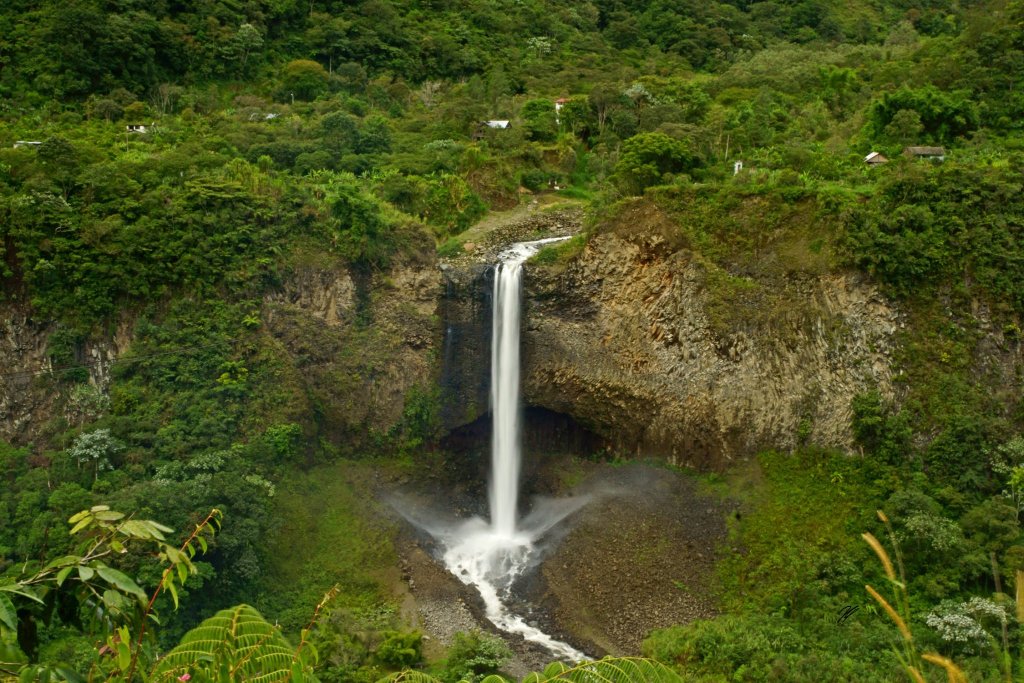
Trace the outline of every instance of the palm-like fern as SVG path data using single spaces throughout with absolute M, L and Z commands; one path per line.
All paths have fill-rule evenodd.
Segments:
M 206 680 L 247 681 L 258 683 L 275 683 L 287 681 L 294 683 L 317 683 L 301 652 L 292 647 L 276 627 L 268 623 L 253 607 L 243 604 L 217 613 L 186 634 L 178 646 L 161 659 L 153 671 L 150 679 L 152 683 L 177 681 L 183 674 L 189 674 L 196 683 Z M 314 653 L 308 643 L 305 652 Z
M 379 680 L 378 683 L 441 683 L 440 680 L 424 672 L 410 669 L 405 670 L 393 673 Z
M 547 683 L 551 681 L 567 681 L 573 683 L 681 683 L 682 679 L 675 671 L 660 663 L 650 659 L 631 657 L 609 657 L 598 661 L 588 662 L 571 667 L 558 662 L 548 665 L 543 672 L 529 674 L 521 683 Z
M 565 681 L 571 683 L 682 683 L 682 678 L 675 672 L 663 664 L 649 659 L 629 657 L 609 657 L 598 661 L 588 662 L 571 667 L 558 662 L 550 664 L 543 672 L 533 673 L 524 678 L 522 683 L 552 683 L 556 681 Z M 441 683 L 438 679 L 419 671 L 407 670 L 390 675 L 377 683 Z M 483 679 L 480 683 L 508 683 L 502 677 L 492 675 Z

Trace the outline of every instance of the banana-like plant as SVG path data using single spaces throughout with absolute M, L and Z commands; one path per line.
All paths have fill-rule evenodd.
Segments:
M 631 657 L 607 657 L 602 660 L 587 662 L 572 666 L 557 662 L 550 664 L 541 672 L 531 673 L 523 679 L 521 683 L 552 683 L 556 681 L 564 681 L 570 683 L 682 683 L 682 678 L 674 671 L 665 665 L 650 659 Z M 440 680 L 420 671 L 406 670 L 389 675 L 377 683 L 440 683 Z M 496 675 L 490 675 L 482 679 L 479 683 L 509 683 L 507 679 Z

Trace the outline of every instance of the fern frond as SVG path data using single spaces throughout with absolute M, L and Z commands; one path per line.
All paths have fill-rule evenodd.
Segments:
M 439 679 L 417 670 L 405 669 L 406 670 L 392 673 L 378 680 L 377 683 L 442 683 Z
M 173 682 L 183 674 L 196 670 L 218 671 L 223 670 L 229 671 L 233 680 L 255 681 L 259 683 L 274 683 L 291 680 L 294 650 L 276 627 L 270 624 L 252 607 L 244 604 L 217 613 L 186 634 L 180 643 L 157 663 L 149 679 L 154 683 Z M 306 673 L 303 680 L 317 682 L 311 673 Z
M 674 671 L 661 663 L 649 659 L 632 657 L 609 657 L 598 661 L 586 662 L 573 667 L 557 662 L 550 665 L 542 672 L 532 673 L 523 679 L 522 683 L 550 683 L 556 681 L 567 681 L 573 683 L 683 683 L 683 679 Z M 400 672 L 393 673 L 381 679 L 376 683 L 441 683 L 438 679 L 420 671 L 405 670 Z M 480 683 L 496 683 L 505 679 L 498 676 L 489 676 Z
M 608 657 L 601 660 L 583 663 L 571 668 L 561 665 L 549 665 L 542 674 L 532 674 L 529 679 L 538 683 L 548 683 L 554 681 L 569 681 L 573 683 L 682 683 L 682 679 L 675 671 L 660 663 L 649 659 L 633 657 Z

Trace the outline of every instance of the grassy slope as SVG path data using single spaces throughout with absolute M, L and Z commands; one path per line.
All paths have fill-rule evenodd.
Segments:
M 268 540 L 271 562 L 267 572 L 267 585 L 275 587 L 264 596 L 268 614 L 276 614 L 287 630 L 295 631 L 309 620 L 317 603 L 332 585 L 339 585 L 340 591 L 333 604 L 350 608 L 370 608 L 390 599 L 383 584 L 386 570 L 397 565 L 393 542 L 394 528 L 384 521 L 386 515 L 376 514 L 380 505 L 372 493 L 375 480 L 388 465 L 339 461 L 307 472 L 292 472 L 279 487 L 274 506 L 278 526 Z

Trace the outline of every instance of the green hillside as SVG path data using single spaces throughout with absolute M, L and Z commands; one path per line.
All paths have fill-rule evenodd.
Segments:
M 321 650 L 315 674 L 323 681 L 371 681 L 413 664 L 453 682 L 498 670 L 501 648 L 480 634 L 464 637 L 443 662 L 405 622 L 393 591 L 397 532 L 375 515 L 379 482 L 426 481 L 446 474 L 439 383 L 441 322 L 404 297 L 404 271 L 436 272 L 435 259 L 463 253 L 468 229 L 484 217 L 542 198 L 586 207 L 586 236 L 538 255 L 537 267 L 565 268 L 592 238 L 613 230 L 643 232 L 623 216 L 637 204 L 670 218 L 665 248 L 696 253 L 708 269 L 709 326 L 719 335 L 768 329 L 788 314 L 783 285 L 822 274 L 857 273 L 905 311 L 892 396 L 871 392 L 850 397 L 854 446 L 844 453 L 802 436 L 791 451 L 766 450 L 716 474 L 700 473 L 703 486 L 739 506 L 716 577 L 721 616 L 653 633 L 644 650 L 691 680 L 901 680 L 913 666 L 935 681 L 946 674 L 917 655 L 930 650 L 951 658 L 976 681 L 1021 678 L 1023 594 L 1024 368 L 1024 2 L 923 0 L 654 2 L 234 0 L 7 0 L 0 9 L 0 300 L 9 335 L 0 346 L 3 434 L 0 459 L 0 679 L 44 680 L 127 680 L 126 669 L 97 648 L 125 625 L 135 635 L 149 613 L 136 594 L 152 595 L 168 563 L 193 573 L 175 595 L 161 591 L 144 642 L 149 662 L 218 610 L 251 603 L 290 638 Z M 165 549 L 147 526 L 124 552 L 103 540 L 114 578 L 59 574 L 55 559 L 87 556 L 65 521 L 97 504 L 188 533 L 216 507 L 224 524 L 193 565 Z M 351 313 L 333 334 L 284 310 L 295 281 L 351 280 Z M 890 582 L 859 533 L 900 541 L 907 580 Z M 863 590 L 865 581 L 906 599 L 914 647 Z M 323 594 L 337 583 L 337 595 L 311 636 L 302 634 Z M 907 147 L 942 147 L 943 161 L 912 157 Z M 834 616 L 848 604 L 863 606 L 844 632 Z M 40 398 L 15 420 L 18 395 Z M 100 350 L 117 347 L 118 362 L 103 366 Z M 889 158 L 883 166 L 864 163 L 871 151 Z M 892 520 L 890 539 L 875 510 Z

